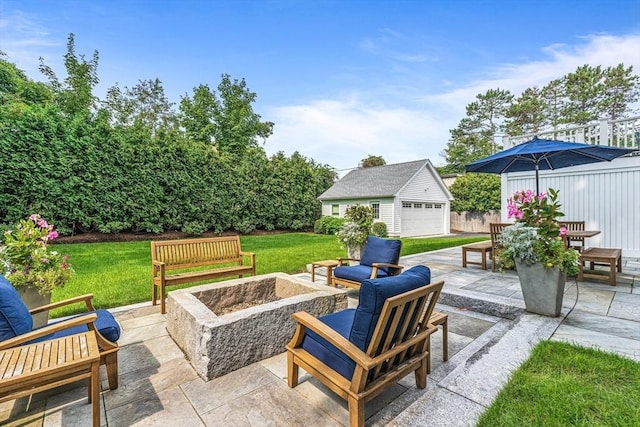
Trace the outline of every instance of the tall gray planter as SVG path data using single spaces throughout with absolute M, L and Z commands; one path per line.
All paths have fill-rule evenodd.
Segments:
M 517 273 L 519 277 L 525 305 L 527 311 L 538 314 L 555 317 L 561 313 L 564 290 L 564 286 L 566 281 L 566 274 L 556 267 L 552 268 L 547 268 L 540 264 L 531 264 L 515 259 Z
M 37 288 L 33 286 L 24 286 L 17 289 L 20 297 L 27 308 L 30 309 L 50 304 L 51 302 L 51 292 L 44 295 L 40 295 Z M 43 326 L 47 324 L 49 312 L 47 310 L 33 315 L 33 326 L 34 328 Z

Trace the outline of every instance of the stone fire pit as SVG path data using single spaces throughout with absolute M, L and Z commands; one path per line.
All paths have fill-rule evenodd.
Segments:
M 346 291 L 297 279 L 284 273 L 274 273 L 209 284 L 170 292 L 168 296 L 167 328 L 170 335 L 183 351 L 199 375 L 208 380 L 224 375 L 232 371 L 283 352 L 295 329 L 295 324 L 290 316 L 296 311 L 305 311 L 317 317 L 347 308 Z

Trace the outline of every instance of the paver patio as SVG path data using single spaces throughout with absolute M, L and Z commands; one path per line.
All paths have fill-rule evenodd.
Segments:
M 433 278 L 445 280 L 445 287 L 437 309 L 449 313 L 449 361 L 442 362 L 441 333 L 434 334 L 432 340 L 432 369 L 426 390 L 417 389 L 412 374 L 366 406 L 367 425 L 417 426 L 458 425 L 473 425 L 507 380 L 510 373 L 527 357 L 531 349 L 539 340 L 548 338 L 595 346 L 640 361 L 640 293 L 639 289 L 640 259 L 625 258 L 623 268 L 627 280 L 621 277 L 615 287 L 602 282 L 579 283 L 577 304 L 565 318 L 576 301 L 576 284 L 567 283 L 562 314 L 556 319 L 525 313 L 517 276 L 513 272 L 493 273 L 478 266 L 461 267 L 461 248 L 450 249 L 403 257 L 400 264 L 407 266 L 425 264 L 432 268 Z M 119 360 L 120 388 L 109 392 L 104 379 L 101 398 L 103 426 L 160 425 L 207 426 L 282 425 L 334 426 L 349 425 L 346 403 L 306 374 L 297 388 L 289 389 L 286 383 L 286 357 L 284 353 L 206 382 L 199 377 L 165 330 L 165 316 L 148 303 L 112 310 L 123 327 Z M 90 424 L 91 406 L 87 404 L 86 388 L 78 384 L 0 405 L 0 424 L 11 426 L 82 426 Z M 357 291 L 349 291 L 349 306 L 356 306 Z M 325 278 L 317 274 L 316 283 L 325 283 Z M 299 277 L 311 280 L 309 272 Z M 632 287 L 631 275 L 637 276 Z

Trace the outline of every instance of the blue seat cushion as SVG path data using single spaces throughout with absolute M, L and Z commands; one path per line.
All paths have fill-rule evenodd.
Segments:
M 344 266 L 336 267 L 333 271 L 333 275 L 336 277 L 352 281 L 359 282 L 370 278 L 372 273 L 373 267 L 364 265 L 356 265 L 352 266 Z M 387 272 L 382 269 L 377 269 L 377 277 L 386 277 L 388 276 Z
M 366 243 L 360 260 L 360 264 L 363 265 L 371 266 L 375 263 L 382 263 L 397 264 L 399 259 L 402 244 L 400 240 L 392 239 L 385 239 L 374 236 L 369 236 Z M 388 274 L 389 272 L 387 267 L 381 268 Z
M 120 338 L 121 332 L 120 326 L 113 316 L 108 310 L 99 309 L 94 312 L 83 313 L 72 317 L 75 318 L 92 313 L 96 313 L 97 317 L 95 324 L 97 331 L 108 340 L 115 343 Z M 35 342 L 58 338 L 88 331 L 88 326 L 84 324 L 62 330 L 34 340 Z M 63 321 L 63 320 L 51 322 L 46 326 L 54 325 Z
M 350 380 L 355 369 L 355 362 L 333 345 L 313 331 L 307 328 L 301 347 L 344 377 Z M 347 339 L 352 327 L 355 309 L 347 309 L 339 312 L 328 314 L 317 319 L 322 322 Z
M 421 287 L 430 283 L 431 279 L 431 273 L 429 268 L 425 266 L 419 265 L 406 270 L 401 274 L 397 276 L 391 276 L 383 278 L 369 279 L 362 282 L 359 292 L 359 303 L 354 314 L 353 325 L 349 335 L 349 340 L 355 345 L 363 351 L 367 350 L 386 299 Z
M 33 326 L 33 319 L 28 309 L 24 304 L 15 288 L 4 276 L 0 275 L 0 342 L 31 331 Z

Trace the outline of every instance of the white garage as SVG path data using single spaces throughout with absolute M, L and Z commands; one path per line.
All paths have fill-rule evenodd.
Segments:
M 442 204 L 438 203 L 430 203 L 403 201 L 401 212 L 401 236 L 406 237 L 421 236 L 445 233 L 444 226 L 444 209 Z
M 386 223 L 389 236 L 396 237 L 409 237 L 450 234 L 450 207 L 453 197 L 444 183 L 429 161 L 429 159 L 417 161 L 352 170 L 318 198 L 322 203 L 322 216 L 330 216 L 343 217 L 346 210 L 350 205 L 361 204 L 371 206 L 374 213 L 374 220 Z

